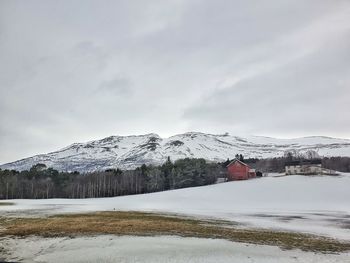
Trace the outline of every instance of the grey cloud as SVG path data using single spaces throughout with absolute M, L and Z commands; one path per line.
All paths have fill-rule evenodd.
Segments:
M 350 39 L 342 39 L 341 44 L 337 43 L 325 50 L 319 51 L 287 65 L 262 75 L 254 76 L 243 80 L 230 87 L 216 91 L 200 98 L 196 105 L 188 108 L 184 113 L 184 117 L 192 122 L 198 122 L 198 125 L 207 125 L 214 124 L 219 125 L 228 121 L 239 125 L 238 129 L 243 132 L 266 134 L 299 134 L 301 130 L 305 135 L 334 133 L 334 136 L 346 136 L 350 131 L 350 116 L 348 112 L 348 99 L 350 95 L 349 85 L 350 81 L 350 68 L 346 62 L 350 57 L 346 47 L 350 43 Z
M 130 81 L 126 78 L 121 77 L 117 77 L 111 80 L 102 82 L 98 89 L 97 88 L 97 92 L 102 92 L 103 94 L 112 95 L 116 97 L 127 97 L 132 95 L 132 86 Z
M 155 132 L 165 136 L 190 130 L 200 130 L 206 132 L 250 133 L 277 136 L 311 135 L 316 134 L 350 137 L 348 106 L 349 90 L 349 48 L 350 3 L 345 0 L 314 0 L 299 2 L 290 0 L 248 1 L 225 1 L 171 0 L 131 1 L 127 0 L 109 1 L 0 1 L 0 99 L 0 163 L 55 149 L 74 142 L 93 139 L 114 134 L 135 134 Z

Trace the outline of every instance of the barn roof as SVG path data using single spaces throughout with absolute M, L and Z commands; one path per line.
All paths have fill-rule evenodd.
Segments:
M 239 163 L 248 167 L 249 167 L 247 164 L 237 159 L 233 159 L 226 167 L 227 167 L 236 162 L 240 162 Z

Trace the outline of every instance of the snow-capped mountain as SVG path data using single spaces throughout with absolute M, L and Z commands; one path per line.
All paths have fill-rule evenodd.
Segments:
M 283 156 L 288 150 L 302 154 L 310 150 L 317 152 L 321 156 L 350 156 L 350 140 L 346 139 L 339 139 L 327 137 L 306 137 L 295 139 L 279 139 L 267 137 L 255 136 L 243 137 L 227 135 L 217 135 L 194 132 L 187 132 L 189 133 L 180 134 L 166 138 L 162 138 L 156 134 L 150 134 L 135 136 L 112 136 L 99 140 L 92 141 L 84 143 L 76 143 L 57 151 L 46 154 L 42 154 L 20 160 L 14 162 L 1 165 L 0 169 L 8 169 L 25 170 L 38 163 L 43 163 L 50 167 L 63 171 L 78 171 L 83 172 L 108 169 L 112 168 L 129 169 L 137 167 L 143 164 L 160 164 L 164 162 L 168 156 L 173 160 L 189 157 L 192 158 L 203 158 L 212 161 L 224 161 L 228 158 L 232 159 L 237 153 L 249 157 L 265 158 Z

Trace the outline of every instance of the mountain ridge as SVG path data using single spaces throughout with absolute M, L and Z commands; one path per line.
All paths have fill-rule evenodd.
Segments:
M 210 161 L 223 161 L 234 157 L 237 153 L 242 154 L 246 157 L 266 158 L 283 156 L 286 152 L 291 151 L 302 154 L 311 150 L 316 152 L 321 156 L 350 156 L 350 140 L 323 136 L 312 136 L 290 139 L 279 139 L 271 137 L 261 136 L 234 136 L 227 133 L 223 134 L 211 134 L 200 132 L 187 132 L 180 134 L 174 135 L 167 138 L 163 138 L 155 133 L 150 133 L 142 135 L 129 135 L 125 136 L 115 135 L 109 136 L 101 139 L 80 143 L 74 143 L 58 150 L 44 154 L 40 154 L 1 165 L 0 168 L 5 169 L 26 170 L 36 163 L 43 163 L 50 167 L 54 168 L 61 171 L 70 171 L 89 172 L 113 168 L 128 169 L 132 169 L 143 164 L 151 164 L 158 165 L 164 162 L 168 156 L 173 160 L 189 157 L 190 158 L 203 158 Z

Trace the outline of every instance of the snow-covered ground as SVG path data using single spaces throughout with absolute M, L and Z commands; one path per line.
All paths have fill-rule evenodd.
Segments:
M 14 216 L 23 215 L 33 215 L 55 213 L 118 210 L 144 211 L 179 214 L 199 217 L 225 219 L 241 223 L 243 227 L 260 227 L 319 234 L 346 240 L 350 240 L 350 174 L 344 174 L 340 176 L 286 176 L 278 177 L 274 176 L 244 181 L 239 181 L 201 187 L 183 189 L 147 194 L 109 198 L 87 199 L 59 199 L 37 200 L 12 200 L 16 204 L 12 206 L 0 206 L 0 215 Z
M 255 262 L 260 263 L 315 263 L 344 263 L 349 262 L 350 254 L 346 253 L 335 255 L 308 252 L 304 252 L 297 250 L 283 251 L 277 247 L 237 243 L 224 240 L 212 239 L 186 238 L 170 236 L 150 237 L 143 237 L 125 236 L 119 237 L 108 235 L 93 237 L 81 237 L 72 239 L 68 238 L 42 238 L 34 237 L 23 239 L 12 239 L 6 241 L 6 247 L 10 247 L 14 251 L 13 255 L 8 257 L 7 260 L 25 262 L 29 263 L 36 262 L 66 263 L 95 262 L 107 263 L 111 262 L 125 263 L 123 262 L 134 263 L 138 262 L 149 263 L 155 263 L 159 262 L 176 263 L 182 262 L 201 263 L 251 263 Z

